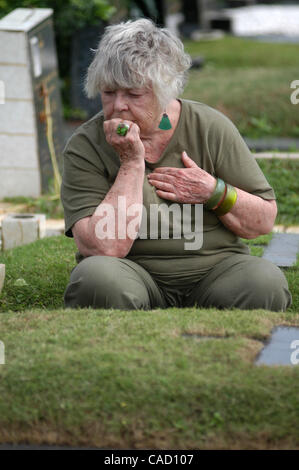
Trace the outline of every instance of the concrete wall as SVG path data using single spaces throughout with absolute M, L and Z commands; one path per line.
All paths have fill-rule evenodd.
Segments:
M 7 31 L 0 31 L 0 78 L 4 83 L 5 94 L 4 103 L 0 105 L 0 199 L 9 196 L 38 196 L 41 192 L 40 175 L 37 144 L 36 133 L 35 114 L 31 80 L 31 74 L 27 35 L 23 32 Z

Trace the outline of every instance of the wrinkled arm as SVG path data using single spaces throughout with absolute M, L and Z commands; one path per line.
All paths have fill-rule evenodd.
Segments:
M 277 213 L 277 206 L 275 200 L 266 200 L 254 195 L 248 193 L 240 189 L 236 188 L 237 194 L 237 200 L 231 211 L 224 215 L 219 217 L 221 221 L 227 228 L 240 237 L 247 239 L 251 239 L 269 233 L 273 228 Z
M 126 136 L 119 136 L 116 132 L 117 125 L 121 122 L 120 118 L 104 122 L 104 131 L 106 135 L 107 142 L 111 144 L 119 154 L 121 165 L 114 183 L 103 200 L 96 209 L 92 216 L 85 217 L 76 222 L 72 228 L 72 232 L 79 251 L 84 257 L 98 255 L 123 258 L 128 254 L 137 235 L 142 216 L 143 186 L 145 167 L 144 156 L 145 152 L 144 147 L 140 139 L 140 130 L 136 124 L 128 121 L 130 128 Z M 129 224 L 134 219 L 135 228 L 128 230 Z
M 116 179 L 113 185 L 103 201 L 99 205 L 92 216 L 83 218 L 76 222 L 72 228 L 73 236 L 79 251 L 84 256 L 92 256 L 96 255 L 111 256 L 122 258 L 128 254 L 134 241 L 133 237 L 128 236 L 127 227 L 128 223 L 132 220 L 132 215 L 127 215 L 128 208 L 132 205 L 137 203 L 142 204 L 142 196 L 144 173 L 144 163 L 138 166 L 137 164 L 129 166 L 125 165 L 121 166 Z M 104 216 L 107 222 L 106 232 L 107 227 L 114 227 L 113 233 L 111 233 L 105 238 L 100 238 L 101 227 L 100 223 Z M 123 222 L 124 228 L 121 228 L 119 233 L 118 220 Z M 124 239 L 117 236 L 120 232 L 125 234 Z M 109 213 L 105 211 L 105 204 L 110 207 Z

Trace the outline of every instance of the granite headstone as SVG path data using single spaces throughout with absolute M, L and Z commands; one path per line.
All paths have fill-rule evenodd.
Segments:
M 50 148 L 54 149 L 59 166 L 60 156 L 64 140 L 63 135 L 60 90 L 52 18 L 53 9 L 41 9 L 18 8 L 0 20 L 0 79 L 4 83 L 5 91 L 4 104 L 0 104 L 0 146 L 1 150 L 0 171 L 1 184 L 0 189 L 0 198 L 11 196 L 37 196 L 48 190 L 49 181 L 53 176 Z

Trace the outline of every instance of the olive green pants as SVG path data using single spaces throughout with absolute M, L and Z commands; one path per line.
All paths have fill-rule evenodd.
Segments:
M 158 308 L 176 307 L 189 307 L 193 306 L 204 307 L 252 309 L 265 309 L 275 311 L 285 311 L 291 304 L 291 296 L 285 276 L 278 267 L 266 260 L 254 256 L 239 254 L 234 254 L 221 261 L 216 265 L 191 288 L 187 286 L 180 288 L 176 301 L 169 301 L 173 296 L 168 293 L 166 287 L 162 288 L 144 268 L 131 260 L 105 256 L 92 256 L 84 259 L 72 270 L 69 283 L 64 294 L 65 308 L 85 307 L 130 310 L 138 309 L 147 310 Z

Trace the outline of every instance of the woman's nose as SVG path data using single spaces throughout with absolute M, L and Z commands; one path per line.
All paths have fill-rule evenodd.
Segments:
M 114 106 L 114 110 L 118 112 L 123 111 L 128 109 L 127 101 L 125 95 L 122 93 L 118 92 L 117 91 L 115 95 Z

